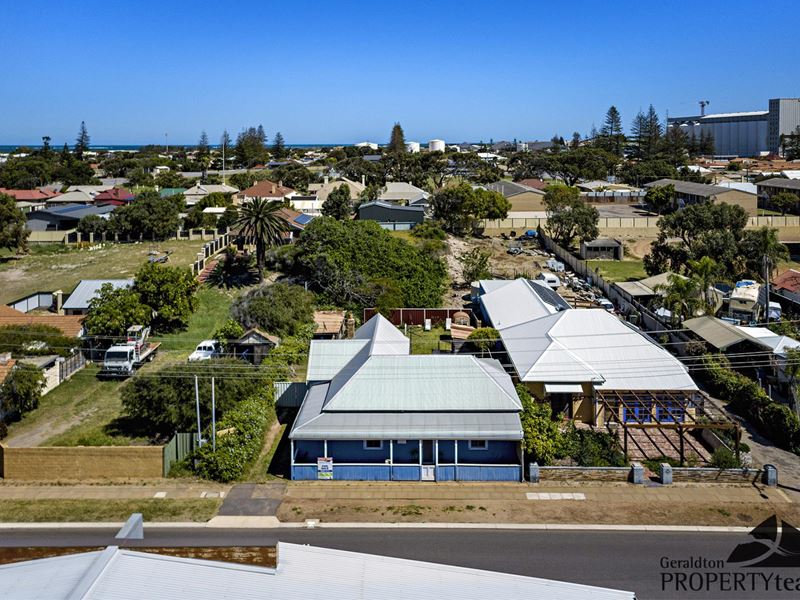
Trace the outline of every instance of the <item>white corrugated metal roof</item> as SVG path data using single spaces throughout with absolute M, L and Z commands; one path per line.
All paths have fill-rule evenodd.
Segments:
M 535 319 L 547 316 L 557 312 L 557 308 L 544 300 L 534 290 L 531 283 L 524 279 L 517 279 L 504 285 L 497 286 L 486 281 L 480 281 L 483 289 L 494 287 L 492 291 L 484 294 L 479 298 L 494 328 L 499 329 L 509 327 Z
M 279 542 L 277 569 L 185 558 L 171 557 L 110 547 L 106 550 L 0 566 L 0 587 L 7 596 L 16 600 L 144 600 L 168 598 L 191 598 L 195 600 L 219 600 L 225 598 L 254 598 L 292 600 L 319 598 L 358 600 L 379 598 L 387 600 L 400 599 L 463 600 L 493 597 L 509 600 L 574 600 L 579 599 L 618 600 L 635 598 L 632 592 L 446 565 Z
M 578 309 L 565 311 L 546 317 L 499 330 L 503 342 L 522 381 L 553 383 L 570 383 L 593 382 L 598 389 L 637 390 L 696 390 L 697 388 L 683 364 L 665 350 L 640 333 L 632 329 L 613 315 L 602 309 Z
M 312 340 L 310 344 L 307 381 L 329 381 L 347 365 L 359 351 L 363 350 L 369 344 L 368 340 Z
M 96 296 L 103 284 L 110 284 L 116 289 L 124 287 L 131 287 L 134 283 L 134 279 L 101 279 L 81 280 L 79 283 L 63 304 L 63 309 L 88 309 L 90 300 Z

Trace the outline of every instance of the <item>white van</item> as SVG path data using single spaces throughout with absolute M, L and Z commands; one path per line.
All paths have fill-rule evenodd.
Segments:
M 549 287 L 555 290 L 561 286 L 561 282 L 559 278 L 554 274 L 546 271 L 542 271 L 536 278 L 536 280 L 542 281 Z

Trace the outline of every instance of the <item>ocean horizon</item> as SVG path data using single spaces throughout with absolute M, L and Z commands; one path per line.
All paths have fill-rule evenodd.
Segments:
M 144 147 L 151 146 L 163 146 L 163 144 L 114 144 L 96 145 L 92 144 L 89 148 L 92 151 L 123 151 L 138 150 Z M 331 143 L 321 144 L 284 144 L 288 148 L 320 148 L 325 147 L 348 146 L 355 145 L 351 143 Z M 36 144 L 0 144 L 0 153 L 8 153 L 22 147 L 34 149 L 42 148 L 42 143 Z M 196 148 L 197 144 L 170 144 L 170 148 Z M 54 151 L 59 151 L 64 145 L 53 144 L 51 146 Z M 222 148 L 217 144 L 210 144 L 210 148 Z

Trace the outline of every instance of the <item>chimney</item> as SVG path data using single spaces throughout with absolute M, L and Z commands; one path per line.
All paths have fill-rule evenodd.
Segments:
M 63 306 L 63 291 L 59 289 L 53 292 L 53 306 L 56 314 L 60 315 L 64 315 Z
M 326 186 L 329 182 L 329 178 L 326 174 L 326 176 L 324 176 L 324 183 Z
M 366 187 L 365 179 L 365 175 L 363 173 L 361 176 L 361 184 Z
M 355 320 L 349 311 L 346 316 L 346 338 L 351 340 L 354 336 L 355 332 Z

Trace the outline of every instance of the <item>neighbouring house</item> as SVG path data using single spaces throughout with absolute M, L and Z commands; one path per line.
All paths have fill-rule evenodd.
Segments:
M 43 203 L 61 194 L 57 191 L 46 188 L 26 190 L 10 189 L 0 187 L 0 194 L 8 195 L 15 199 L 18 202 Z
M 666 272 L 636 281 L 616 282 L 613 285 L 620 290 L 624 298 L 629 301 L 634 300 L 645 305 L 647 305 L 657 297 L 663 297 L 665 294 L 664 288 L 669 285 L 671 277 L 676 274 L 670 272 Z M 677 277 L 685 279 L 685 276 L 678 274 Z
M 238 188 L 224 184 L 204 184 L 198 183 L 193 186 L 183 191 L 186 206 L 193 206 L 208 195 L 212 193 L 221 193 L 227 195 L 234 195 L 239 191 Z
M 59 329 L 64 336 L 78 338 L 82 337 L 84 333 L 83 320 L 83 315 L 65 315 L 39 312 L 29 313 L 25 313 L 8 306 L 0 305 L 0 327 L 21 327 L 31 325 L 45 325 Z
M 629 438 L 635 446 L 631 453 L 647 456 L 648 448 L 660 443 L 647 432 L 655 426 L 666 437 L 665 429 L 674 429 L 677 422 L 681 424 L 680 430 L 670 442 L 672 450 L 661 447 L 656 452 L 670 452 L 680 447 L 680 460 L 684 459 L 684 441 L 690 445 L 690 436 L 684 440 L 683 431 L 702 426 L 707 421 L 722 429 L 734 427 L 720 415 L 707 411 L 701 395 L 685 365 L 648 337 L 604 309 L 573 309 L 555 292 L 525 279 L 481 283 L 480 305 L 489 323 L 498 331 L 516 380 L 524 384 L 537 400 L 549 403 L 554 413 L 594 427 L 605 427 L 620 435 L 625 453 L 629 454 Z M 708 455 L 699 447 L 695 452 L 700 456 Z
M 619 240 L 608 238 L 600 238 L 586 242 L 582 241 L 580 245 L 580 258 L 584 260 L 600 259 L 607 260 L 622 260 L 624 256 L 624 248 L 623 243 Z
M 661 187 L 671 184 L 675 189 L 677 208 L 679 209 L 692 204 L 700 204 L 710 202 L 716 202 L 740 206 L 751 216 L 757 215 L 758 207 L 757 196 L 747 192 L 732 188 L 671 179 L 661 179 L 644 185 L 648 188 Z
M 263 180 L 256 183 L 252 186 L 239 192 L 236 196 L 236 200 L 239 204 L 257 199 L 272 201 L 290 201 L 298 193 L 293 189 L 282 185 L 282 182 L 277 183 L 267 180 Z
M 353 199 L 357 199 L 366 188 L 364 181 L 359 182 L 351 180 L 345 177 L 340 177 L 331 179 L 326 175 L 322 183 L 311 183 L 308 187 L 308 192 L 316 197 L 319 201 L 324 202 L 332 191 L 344 185 L 348 188 Z
M 422 206 L 405 206 L 379 200 L 375 201 L 363 203 L 358 207 L 357 218 L 363 220 L 370 220 L 377 221 L 384 229 L 395 230 L 409 230 L 424 221 L 425 217 L 425 208 Z
M 425 190 L 406 182 L 400 182 L 388 181 L 378 197 L 378 201 L 403 205 L 426 205 L 430 194 Z
M 255 365 L 260 365 L 269 352 L 280 344 L 280 338 L 266 333 L 257 328 L 251 328 L 236 340 L 232 343 L 232 351 L 235 357 L 243 359 Z
M 161 198 L 166 198 L 185 193 L 187 188 L 163 188 L 159 190 L 159 194 Z
M 770 201 L 773 196 L 779 193 L 784 192 L 791 193 L 798 197 L 798 202 L 800 202 L 800 180 L 796 179 L 788 179 L 780 177 L 776 177 L 765 180 L 756 183 L 758 194 L 758 198 L 763 206 L 770 206 Z
M 64 358 L 57 355 L 48 355 L 46 356 L 40 356 L 22 357 L 18 359 L 18 363 L 33 366 L 40 370 L 44 378 L 44 385 L 41 392 L 43 395 L 55 388 L 61 383 L 61 363 L 64 362 Z
M 133 277 L 126 279 L 101 279 L 81 280 L 63 304 L 62 309 L 66 315 L 84 315 L 88 313 L 90 301 L 97 295 L 104 284 L 110 284 L 115 289 L 132 287 L 134 283 Z
M 544 199 L 545 193 L 541 187 L 531 187 L 521 182 L 513 182 L 505 180 L 502 180 L 485 185 L 486 189 L 500 193 L 510 202 L 511 206 L 508 214 L 515 213 L 540 212 L 545 211 Z
M 223 598 L 272 599 L 307 599 L 350 600 L 360 598 L 439 600 L 447 598 L 494 597 L 504 600 L 525 600 L 543 598 L 550 600 L 573 600 L 579 598 L 598 600 L 635 600 L 633 592 L 433 563 L 282 542 L 278 542 L 275 551 L 275 567 L 269 567 L 166 555 L 112 546 L 102 549 L 0 565 L 0 585 L 8 597 L 17 600 L 93 600 L 113 598 L 117 600 L 153 600 L 165 598 L 191 598 L 195 600 L 218 600 Z
M 684 321 L 683 326 L 708 346 L 710 350 L 725 353 L 732 367 L 746 370 L 755 369 L 759 376 L 772 376 L 779 384 L 787 384 L 791 378 L 786 372 L 788 349 L 800 348 L 800 341 L 788 336 L 778 334 L 765 327 L 755 327 L 736 325 L 712 316 L 702 316 Z M 764 360 L 753 362 L 753 356 L 757 353 L 762 356 L 769 356 Z
M 114 204 L 95 205 L 79 204 L 67 204 L 62 206 L 57 206 L 34 211 L 26 214 L 27 222 L 27 228 L 32 231 L 66 231 L 75 229 L 82 218 L 91 215 L 95 215 L 107 220 L 116 207 Z
M 277 212 L 278 216 L 286 222 L 288 229 L 284 234 L 285 241 L 290 242 L 294 241 L 305 228 L 314 218 L 312 215 L 304 214 L 290 208 L 282 207 Z
M 532 178 L 527 178 L 515 182 L 526 187 L 540 190 L 544 191 L 551 182 L 552 184 L 552 180 L 548 180 Z
M 522 431 L 519 414 L 522 408 L 511 379 L 497 360 L 454 354 L 410 355 L 410 340 L 379 313 L 359 328 L 351 340 L 311 340 L 307 373 L 308 389 L 290 434 L 292 479 L 312 479 L 434 481 L 520 481 L 522 477 Z
M 729 301 L 729 316 L 733 319 L 746 323 L 758 321 L 763 311 L 766 289 L 756 281 L 748 280 L 741 280 L 736 283 L 730 294 Z
M 800 304 L 800 271 L 793 269 L 788 269 L 777 276 L 770 284 L 771 292 L 796 304 Z
M 611 182 L 600 180 L 593 180 L 591 181 L 580 182 L 575 185 L 581 192 L 591 193 L 606 192 L 631 192 L 636 191 L 636 188 L 623 184 L 609 183 Z
M 313 336 L 314 339 L 340 339 L 346 337 L 346 331 L 347 327 L 346 320 L 346 313 L 342 310 L 320 310 L 314 312 L 314 316 L 315 330 Z
M 126 205 L 134 200 L 135 196 L 131 191 L 123 188 L 114 188 L 98 193 L 94 199 L 96 204 L 109 204 L 117 206 Z

